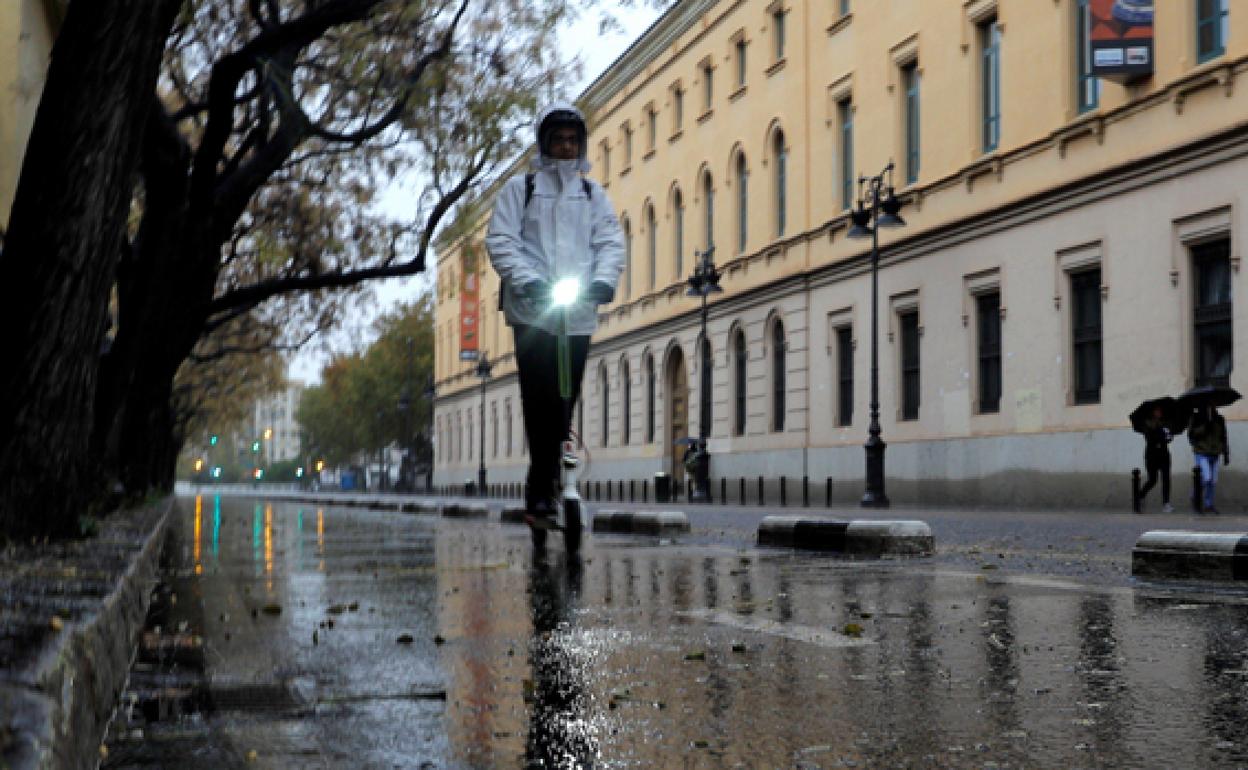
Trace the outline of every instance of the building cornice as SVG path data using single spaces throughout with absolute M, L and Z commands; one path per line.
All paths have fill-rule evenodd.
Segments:
M 619 92 L 633 82 L 646 66 L 658 58 L 676 42 L 680 36 L 694 26 L 719 0 L 679 0 L 666 12 L 600 75 L 584 90 L 578 101 L 591 115 L 607 103 Z

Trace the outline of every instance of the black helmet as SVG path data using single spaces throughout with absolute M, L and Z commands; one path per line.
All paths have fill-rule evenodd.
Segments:
M 576 131 L 582 156 L 586 149 L 586 127 L 583 119 L 579 113 L 570 109 L 554 109 L 544 116 L 538 126 L 537 135 L 539 151 L 544 154 L 548 154 L 548 141 L 550 133 L 557 127 L 573 127 Z

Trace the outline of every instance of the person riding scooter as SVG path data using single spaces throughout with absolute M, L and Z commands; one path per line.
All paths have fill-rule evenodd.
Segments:
M 533 518 L 549 517 L 554 513 L 562 445 L 569 431 L 572 408 L 580 391 L 590 339 L 597 326 L 597 305 L 611 303 L 625 259 L 625 244 L 617 217 L 603 187 L 582 175 L 588 171 L 586 121 L 572 105 L 557 104 L 542 112 L 537 123 L 537 151 L 530 172 L 510 178 L 498 192 L 485 243 L 492 264 L 502 281 L 501 302 L 507 324 L 512 327 L 530 460 L 525 495 L 526 512 Z M 572 402 L 564 405 L 557 382 L 557 336 L 565 319 L 571 364 Z M 558 281 L 575 278 L 583 289 L 573 305 L 556 313 L 551 307 L 551 289 Z

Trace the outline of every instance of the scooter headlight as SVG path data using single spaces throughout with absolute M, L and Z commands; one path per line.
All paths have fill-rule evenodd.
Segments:
M 552 290 L 552 302 L 555 307 L 568 307 L 576 302 L 579 296 L 580 290 L 580 284 L 578 279 L 574 278 L 566 278 L 560 280 L 553 285 Z

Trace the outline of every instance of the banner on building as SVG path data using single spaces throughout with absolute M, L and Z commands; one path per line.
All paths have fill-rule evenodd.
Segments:
M 1154 0 L 1090 0 L 1089 39 L 1091 51 L 1091 75 L 1117 80 L 1132 79 L 1153 74 L 1154 67 Z
M 462 280 L 460 296 L 460 361 L 477 361 L 479 354 L 479 294 L 478 261 L 475 247 L 470 245 L 462 250 Z

